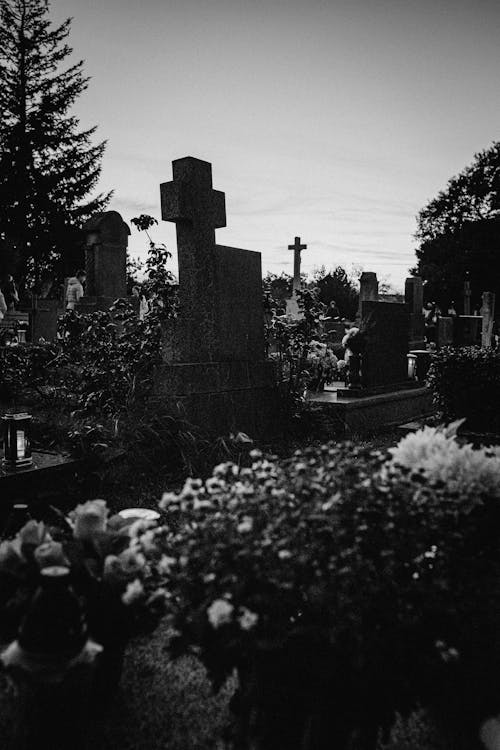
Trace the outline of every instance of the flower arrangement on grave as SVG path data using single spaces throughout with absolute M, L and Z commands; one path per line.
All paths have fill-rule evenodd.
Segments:
M 189 479 L 180 493 L 165 493 L 160 504 L 165 516 L 164 526 L 137 532 L 129 547 L 146 558 L 167 591 L 167 607 L 175 632 L 169 645 L 173 655 L 196 653 L 204 663 L 216 687 L 237 669 L 240 687 L 232 705 L 237 716 L 234 747 L 331 748 L 332 736 L 341 749 L 355 733 L 366 742 L 398 710 L 405 711 L 417 704 L 437 709 L 460 731 L 466 731 L 456 717 L 477 721 L 500 710 L 496 689 L 500 646 L 492 635 L 500 626 L 500 554 L 496 532 L 500 515 L 500 452 L 458 445 L 452 431 L 433 430 L 404 439 L 388 458 L 348 444 L 298 450 L 291 459 L 279 462 L 254 450 L 250 469 L 228 463 L 217 466 L 207 481 Z M 464 457 L 468 482 L 452 482 L 453 472 Z M 481 673 L 480 686 L 471 678 Z
M 129 544 L 137 526 L 117 516 L 111 516 L 104 500 L 92 500 L 76 507 L 67 520 L 61 524 L 49 526 L 32 518 L 18 531 L 14 538 L 3 541 L 0 546 L 0 636 L 3 641 L 14 639 L 27 609 L 40 583 L 40 572 L 47 568 L 57 567 L 69 568 L 72 587 L 84 605 L 90 636 L 106 650 L 123 650 L 128 640 L 139 633 L 149 632 L 155 627 L 163 613 L 164 596 L 157 577 L 142 555 L 132 549 Z
M 338 360 L 331 349 L 326 344 L 316 340 L 312 340 L 309 345 L 306 360 L 306 366 L 309 377 L 309 388 L 312 390 L 322 390 L 325 384 L 332 381 L 337 371 Z

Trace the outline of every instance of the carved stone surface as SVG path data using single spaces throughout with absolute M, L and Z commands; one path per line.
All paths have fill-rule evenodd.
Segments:
M 409 323 L 409 314 L 406 305 L 396 303 L 365 301 L 362 308 L 363 316 L 362 323 L 368 330 L 366 347 L 362 357 L 362 385 L 366 388 L 402 383 L 408 380 L 408 373 L 407 356 L 409 349 L 408 335 Z

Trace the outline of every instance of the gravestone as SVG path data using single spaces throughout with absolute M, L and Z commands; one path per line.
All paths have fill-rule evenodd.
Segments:
M 464 295 L 463 310 L 464 316 L 471 316 L 471 287 L 470 283 L 469 274 L 467 271 L 466 278 L 464 282 Z
M 410 315 L 409 342 L 410 350 L 414 349 L 416 350 L 425 349 L 425 330 L 423 310 L 423 283 L 421 277 L 410 277 L 405 280 L 405 304 L 407 305 Z
M 464 315 L 455 318 L 454 329 L 454 344 L 461 347 L 468 346 L 481 345 L 482 318 L 479 316 Z
M 60 304 L 58 300 L 54 300 L 35 297 L 33 301 L 33 305 L 30 316 L 31 322 L 31 341 L 36 344 L 42 339 L 46 341 L 55 341 L 57 336 L 59 309 Z
M 294 269 L 292 287 L 292 296 L 286 301 L 286 311 L 288 316 L 294 319 L 301 319 L 303 315 L 298 303 L 297 293 L 301 288 L 301 278 L 300 274 L 301 264 L 301 251 L 308 248 L 306 244 L 301 244 L 300 237 L 295 237 L 294 245 L 288 245 L 288 249 L 294 251 Z
M 482 297 L 481 315 L 482 319 L 481 346 L 484 348 L 490 347 L 492 343 L 493 328 L 495 316 L 495 294 L 492 292 L 483 292 Z
M 360 279 L 360 289 L 358 311 L 356 317 L 358 323 L 361 321 L 363 313 L 362 312 L 363 308 L 362 306 L 364 302 L 373 301 L 378 301 L 378 281 L 376 273 L 372 272 L 362 272 Z
M 403 304 L 369 301 L 364 301 L 362 308 L 362 326 L 367 328 L 367 341 L 365 350 L 362 357 L 361 378 L 362 387 L 367 389 L 395 385 L 400 385 L 408 381 L 408 368 L 407 355 L 409 350 L 408 341 L 408 332 L 410 317 L 407 307 Z
M 85 294 L 78 304 L 76 309 L 80 312 L 86 312 L 96 309 L 107 310 L 117 299 L 126 297 L 127 292 L 126 283 L 127 274 L 126 270 L 128 239 L 130 229 L 117 211 L 107 211 L 91 217 L 84 226 L 85 240 L 86 281 Z
M 176 223 L 179 270 L 179 314 L 176 320 L 165 324 L 162 353 L 164 362 L 156 374 L 156 393 L 180 403 L 189 420 L 219 434 L 242 429 L 254 434 L 264 428 L 266 407 L 274 391 L 274 366 L 265 360 L 264 325 L 262 303 L 261 253 L 215 244 L 215 229 L 226 225 L 225 194 L 212 188 L 211 165 L 207 162 L 187 157 L 173 161 L 173 181 L 160 185 L 162 219 Z
M 437 316 L 436 333 L 436 345 L 438 349 L 446 346 L 452 346 L 454 342 L 454 318 L 450 316 Z

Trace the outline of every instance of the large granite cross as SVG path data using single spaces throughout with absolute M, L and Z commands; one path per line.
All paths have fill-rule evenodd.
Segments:
M 215 242 L 215 228 L 226 227 L 225 193 L 213 190 L 211 164 L 190 156 L 173 161 L 173 181 L 160 184 L 162 219 L 176 223 L 179 273 L 179 300 L 185 335 L 192 343 L 191 347 L 188 341 L 182 342 L 183 348 L 187 350 L 185 356 L 194 357 L 199 354 L 197 341 L 202 346 L 208 346 L 216 335 L 217 313 Z
M 294 244 L 288 246 L 288 249 L 294 251 L 294 263 L 293 286 L 293 290 L 299 290 L 301 286 L 300 272 L 301 260 L 301 250 L 307 249 L 307 245 L 300 242 L 300 237 L 296 236 Z

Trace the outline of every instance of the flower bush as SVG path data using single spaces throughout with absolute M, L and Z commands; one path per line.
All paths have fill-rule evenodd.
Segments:
M 27 606 L 39 584 L 39 570 L 56 565 L 70 568 L 72 584 L 85 603 L 91 636 L 101 644 L 121 643 L 137 633 L 149 630 L 156 625 L 161 615 L 164 598 L 158 578 L 147 564 L 145 558 L 130 548 L 131 537 L 135 532 L 134 527 L 119 516 L 109 517 L 109 511 L 104 500 L 92 500 L 76 507 L 66 522 L 51 526 L 33 519 L 28 521 L 18 532 L 14 538 L 0 542 L 0 636 L 4 641 L 14 639 Z
M 407 711 L 419 703 L 442 715 L 463 734 L 476 732 L 479 719 L 499 711 L 500 697 L 496 676 L 500 662 L 500 551 L 497 537 L 500 509 L 494 478 L 500 470 L 500 456 L 491 452 L 457 447 L 452 434 L 433 432 L 402 441 L 389 459 L 348 444 L 307 449 L 282 462 L 253 451 L 250 469 L 227 463 L 217 466 L 207 481 L 188 479 L 180 493 L 165 493 L 160 504 L 166 520 L 162 527 L 138 533 L 132 544 L 156 569 L 168 594 L 167 607 L 177 632 L 170 645 L 173 654 L 195 651 L 204 662 L 216 686 L 237 668 L 241 688 L 233 705 L 241 720 L 235 746 L 327 748 L 344 747 L 355 732 L 364 748 L 375 746 L 378 725 L 390 725 L 395 710 Z M 462 487 L 447 483 L 457 450 L 466 451 L 474 479 Z

